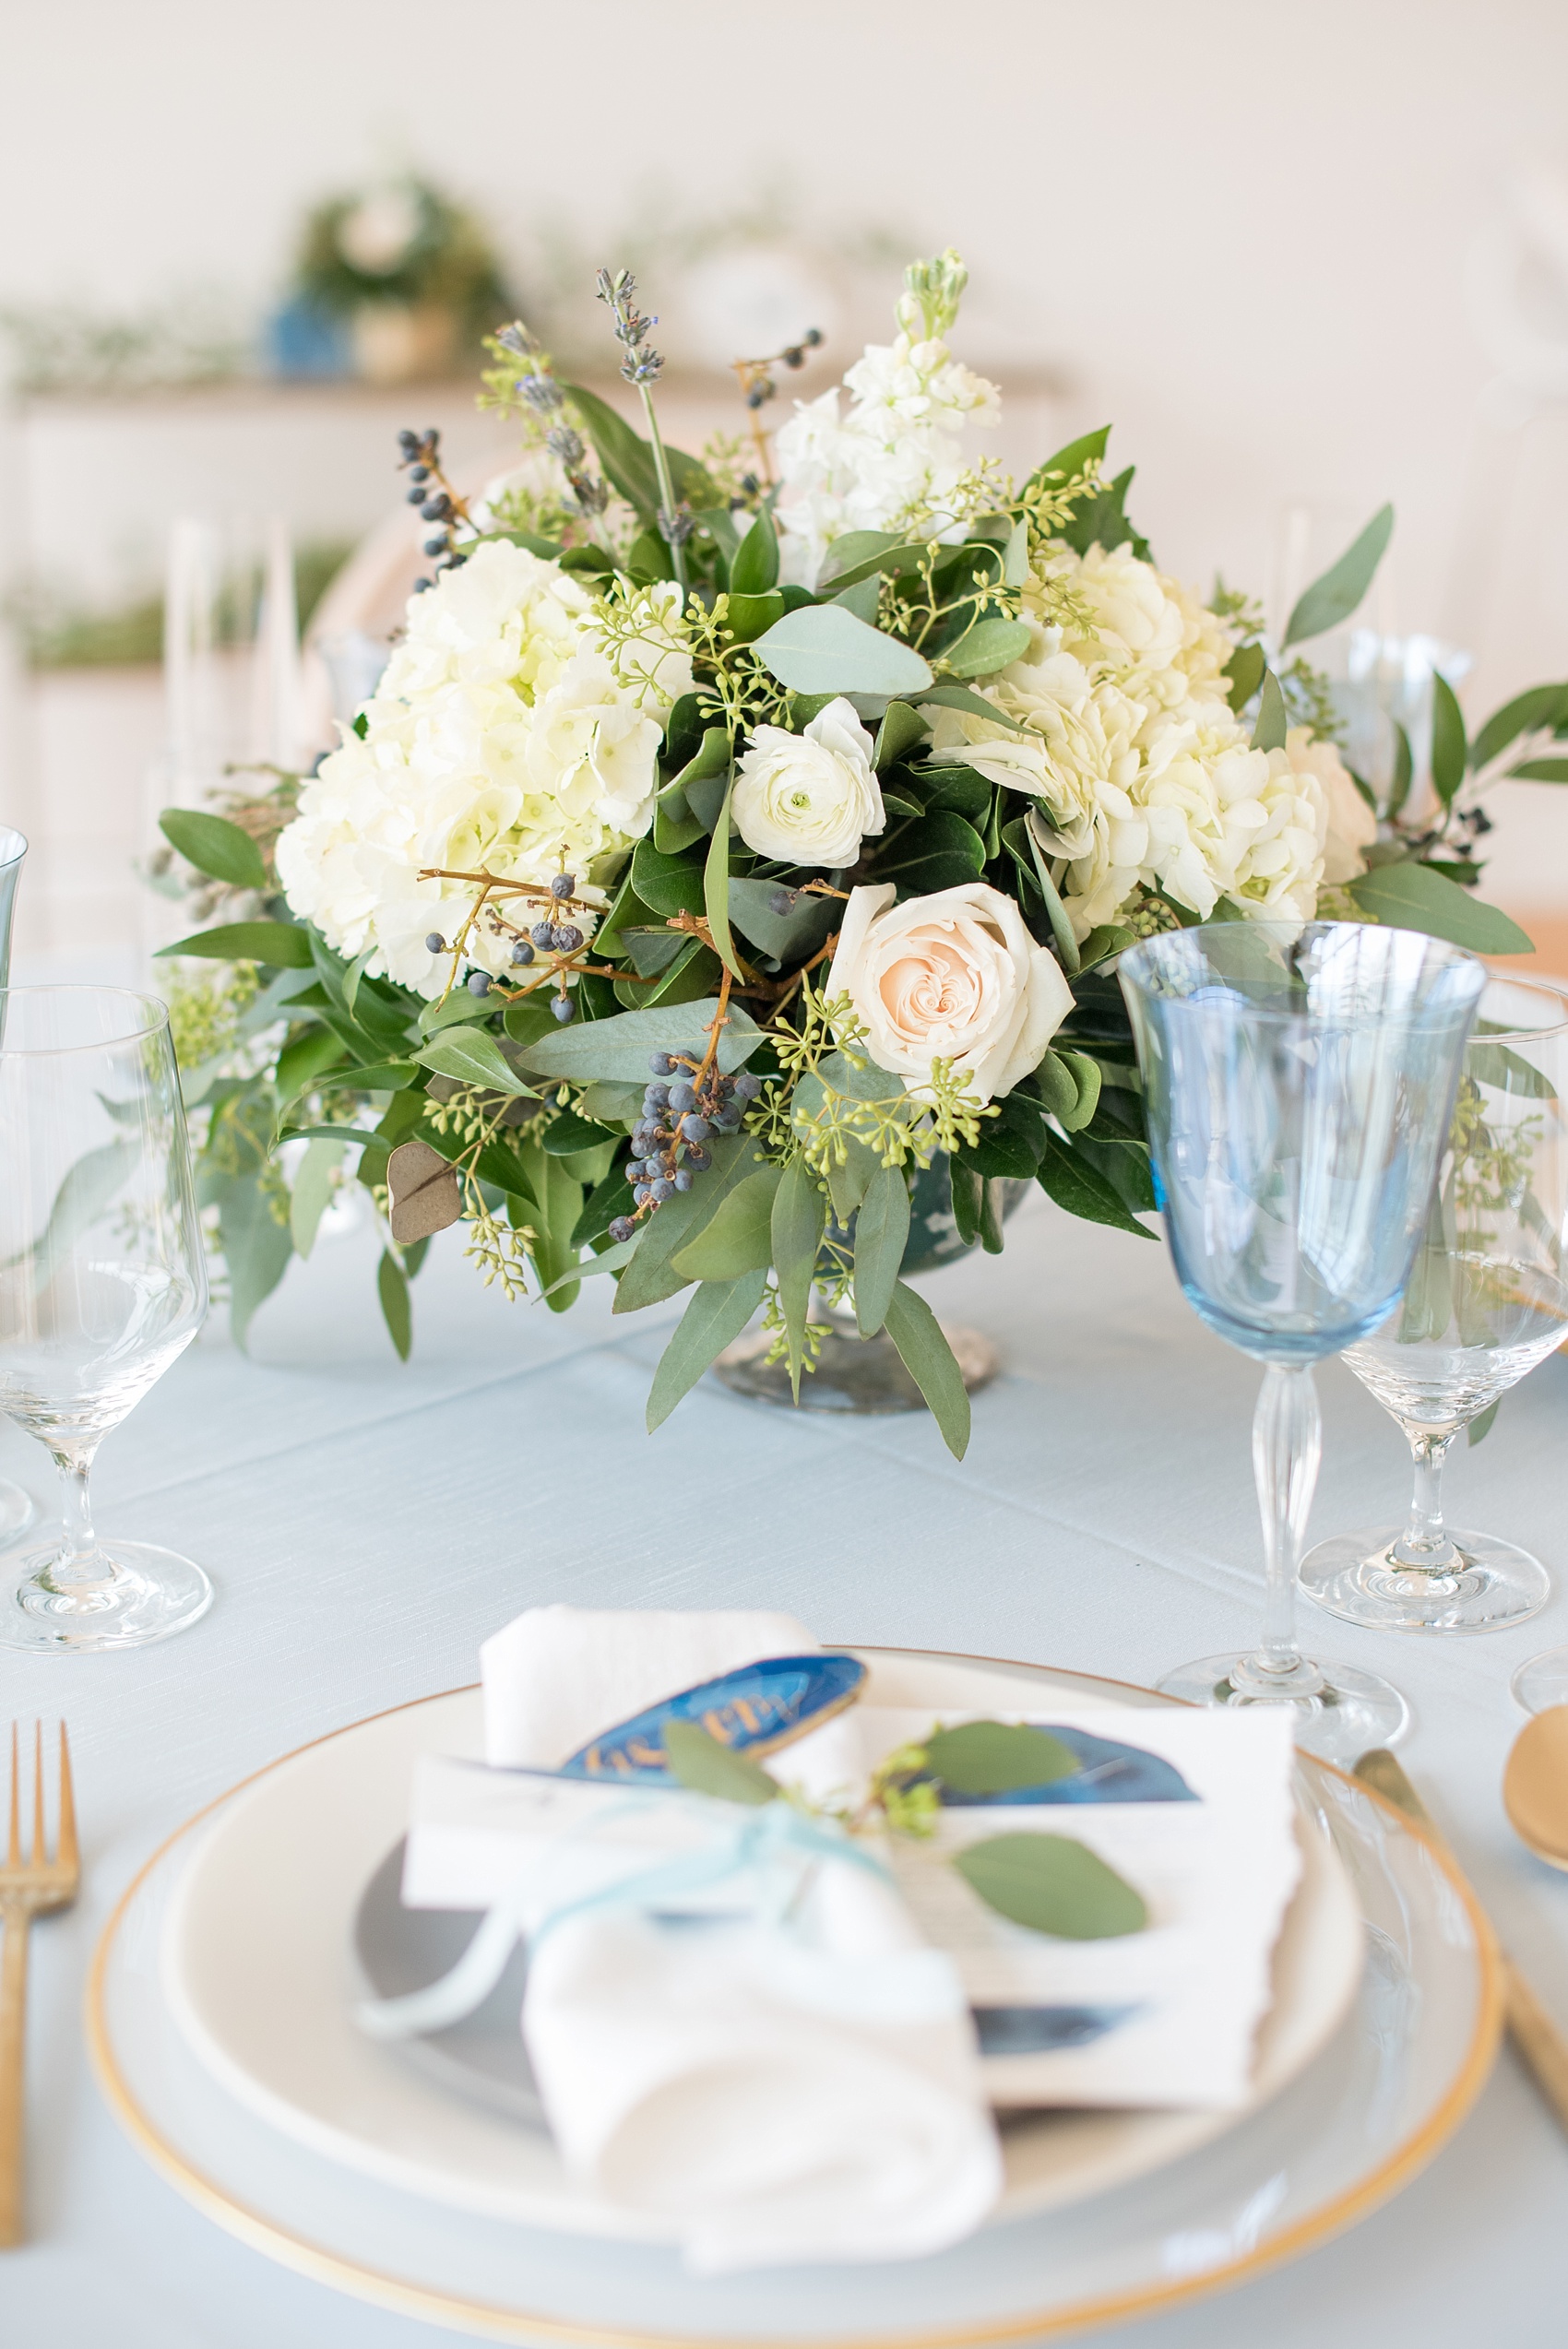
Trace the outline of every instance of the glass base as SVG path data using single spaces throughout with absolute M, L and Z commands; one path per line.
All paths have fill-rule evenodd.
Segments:
M 1450 1536 L 1455 1553 L 1452 1565 L 1437 1571 L 1403 1566 L 1391 1553 L 1403 1529 L 1384 1527 L 1337 1536 L 1316 1546 L 1301 1562 L 1298 1578 L 1301 1589 L 1326 1612 L 1377 1630 L 1439 1632 L 1481 1631 L 1519 1623 L 1539 1611 L 1551 1595 L 1546 1570 L 1533 1555 L 1514 1545 L 1482 1535 L 1455 1531 Z
M 1518 1667 L 1510 1683 L 1512 1694 L 1523 1709 L 1533 1714 L 1568 1702 L 1568 1645 L 1538 1655 Z
M 1160 1692 L 1207 1706 L 1239 1706 L 1258 1703 L 1289 1705 L 1296 1716 L 1295 1739 L 1300 1748 L 1343 1769 L 1351 1769 L 1364 1752 L 1393 1745 L 1409 1725 L 1408 1707 L 1397 1690 L 1376 1676 L 1348 1666 L 1313 1665 L 1303 1660 L 1295 1675 L 1277 1677 L 1258 1672 L 1256 1652 L 1210 1656 L 1166 1674 L 1156 1684 Z
M 801 1375 L 799 1408 L 873 1416 L 927 1408 L 924 1398 L 885 1331 L 866 1341 L 847 1333 L 835 1320 L 826 1328 L 814 1370 Z M 794 1406 L 787 1365 L 765 1360 L 772 1342 L 768 1333 L 757 1332 L 744 1336 L 718 1356 L 713 1375 L 733 1394 L 771 1405 Z M 943 1323 L 943 1332 L 956 1359 L 967 1389 L 974 1393 L 995 1376 L 1000 1363 L 996 1347 L 979 1332 Z
M 4 1548 L 19 1536 L 34 1521 L 38 1514 L 37 1505 L 26 1489 L 8 1480 L 0 1480 L 0 1548 Z
M 0 1574 L 0 1646 L 30 1651 L 81 1652 L 145 1644 L 185 1629 L 206 1612 L 214 1597 L 211 1582 L 200 1567 L 179 1554 L 156 1546 L 117 1541 L 101 1552 L 106 1571 L 101 1580 L 57 1587 L 52 1578 L 60 1560 L 59 1548 L 34 1549 L 5 1563 Z

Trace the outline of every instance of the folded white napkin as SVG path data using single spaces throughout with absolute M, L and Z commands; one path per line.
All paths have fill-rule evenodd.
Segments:
M 870 2260 L 933 2252 L 972 2231 L 996 2201 L 1002 2180 L 1001 2153 L 982 2090 L 966 1997 L 954 1962 L 925 1943 L 891 1881 L 847 1860 L 807 1856 L 782 1869 L 787 1922 L 745 1916 L 654 1917 L 619 1908 L 572 1915 L 545 1931 L 531 1958 L 522 2025 L 552 2128 L 569 2167 L 614 2201 L 671 2219 L 691 2268 L 701 2274 L 790 2262 Z M 558 1607 L 529 1611 L 483 1648 L 487 1753 L 493 1762 L 547 1769 L 648 1704 L 765 1655 L 813 1652 L 818 1644 L 792 1617 L 768 1614 L 590 1612 Z M 540 1815 L 522 1780 L 509 1818 L 505 1785 L 497 1781 L 480 1821 L 463 1827 L 461 1785 L 434 1764 L 417 1798 L 404 1895 L 415 1904 L 438 1904 L 491 1854 L 512 1873 Z M 850 1714 L 826 1724 L 776 1756 L 775 1774 L 821 1792 L 851 1783 L 859 1762 Z M 707 1801 L 697 1812 L 716 1843 L 759 1814 Z M 638 1868 L 690 1845 L 690 1827 L 641 1847 Z M 580 1792 L 602 1807 L 640 1799 L 593 1786 Z M 652 1801 L 689 1821 L 695 1805 Z

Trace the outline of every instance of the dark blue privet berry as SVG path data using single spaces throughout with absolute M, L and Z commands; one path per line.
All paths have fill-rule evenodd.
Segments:
M 619 1216 L 612 1220 L 608 1228 L 608 1236 L 617 1243 L 623 1243 L 633 1237 L 636 1228 L 631 1219 L 624 1216 Z
M 707 1171 L 712 1163 L 710 1154 L 705 1149 L 695 1145 L 688 1145 L 686 1151 L 686 1164 L 695 1172 Z
M 672 1180 L 677 1192 L 684 1192 L 691 1189 L 694 1179 L 692 1171 L 686 1167 L 682 1167 L 676 1172 Z
M 410 504 L 422 507 L 425 503 L 425 490 L 422 487 L 417 485 L 409 489 L 406 493 L 407 501 Z
M 671 1056 L 664 1052 L 657 1052 L 651 1056 L 649 1065 L 655 1077 L 665 1077 L 671 1074 L 673 1065 Z
M 474 971 L 469 974 L 467 980 L 468 991 L 476 997 L 481 997 L 487 995 L 491 990 L 492 982 L 489 975 L 481 971 Z
M 553 940 L 556 950 L 563 953 L 574 953 L 581 947 L 584 942 L 583 932 L 574 924 L 558 925 L 554 930 Z
M 738 1130 L 741 1117 L 740 1109 L 731 1104 L 717 1111 L 712 1121 L 715 1131 L 721 1133 L 730 1133 Z
M 435 557 L 445 555 L 447 551 L 447 542 L 444 537 L 434 537 L 423 542 L 422 551 L 427 557 Z
M 436 584 L 433 579 L 426 577 L 420 577 L 414 581 L 413 592 L 417 594 L 428 590 Z
M 661 1204 L 675 1194 L 676 1186 L 672 1180 L 660 1177 L 651 1185 L 653 1197 L 656 1204 Z
M 690 1114 L 681 1118 L 679 1133 L 683 1142 L 700 1144 L 707 1139 L 712 1130 L 708 1121 L 699 1115 Z
M 762 1091 L 762 1080 L 748 1072 L 742 1072 L 732 1080 L 734 1094 L 744 1102 L 755 1099 Z
M 446 943 L 439 931 L 433 931 L 427 935 L 425 942 L 427 951 L 433 955 L 438 955 L 445 951 Z
M 526 967 L 533 962 L 535 950 L 532 944 L 525 941 L 517 941 L 512 946 L 510 952 L 510 961 L 514 966 Z
M 683 1080 L 669 1086 L 669 1107 L 677 1113 L 692 1109 L 695 1106 L 696 1096 L 694 1088 L 689 1082 Z
M 552 946 L 554 931 L 552 924 L 547 920 L 535 924 L 530 932 L 531 941 L 535 947 L 548 952 Z
M 422 484 L 431 479 L 429 468 L 422 463 L 410 468 L 410 479 L 412 483 Z
M 557 899 L 568 899 L 573 896 L 575 889 L 575 876 L 569 873 L 562 873 L 555 876 L 551 883 L 552 893 Z
M 649 1112 L 660 1110 L 669 1104 L 669 1088 L 667 1085 L 654 1082 L 645 1089 L 644 1109 Z
M 551 1004 L 552 1014 L 562 1025 L 572 1023 L 576 1015 L 576 1005 L 570 996 L 561 995 L 552 999 Z
M 649 1204 L 653 1199 L 652 1186 L 639 1182 L 634 1189 L 634 1198 L 636 1205 L 640 1207 Z

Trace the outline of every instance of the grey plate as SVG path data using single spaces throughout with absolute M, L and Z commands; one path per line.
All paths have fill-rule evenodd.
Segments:
M 489 1998 L 466 2019 L 440 2032 L 393 2044 L 402 2056 L 445 2085 L 542 2130 L 547 2126 L 519 2025 L 527 1972 L 526 1952 L 519 1945 Z M 411 1909 L 399 1899 L 405 1844 L 399 1839 L 371 1877 L 355 1912 L 354 1949 L 368 1985 L 379 1998 L 402 1995 L 439 1979 L 458 1962 L 482 1920 L 481 1913 Z

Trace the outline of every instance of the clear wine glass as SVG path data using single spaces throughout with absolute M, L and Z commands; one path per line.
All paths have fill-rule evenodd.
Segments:
M 0 991 L 8 985 L 12 931 L 18 886 L 29 844 L 22 833 L 0 827 Z M 0 1481 L 0 1548 L 18 1537 L 32 1522 L 38 1512 L 28 1491 L 8 1479 Z
M 137 1644 L 185 1627 L 209 1606 L 212 1588 L 202 1568 L 169 1550 L 132 1542 L 100 1543 L 91 1523 L 88 1480 L 96 1449 L 195 1336 L 208 1309 L 207 1279 L 177 1071 L 164 1004 L 121 990 L 78 986 L 0 991 L 0 1410 L 47 1446 L 60 1472 L 64 1533 L 46 1546 L 6 1558 L 0 1580 L 0 1644 L 25 1649 L 77 1650 Z
M 1175 1269 L 1188 1300 L 1210 1328 L 1266 1366 L 1253 1424 L 1253 1462 L 1265 1536 L 1266 1596 L 1262 1645 L 1248 1653 L 1207 1656 L 1162 1678 L 1162 1691 L 1203 1704 L 1290 1703 L 1299 1744 L 1341 1763 L 1396 1738 L 1408 1720 L 1403 1698 L 1374 1674 L 1303 1658 L 1294 1632 L 1295 1574 L 1322 1448 L 1313 1364 L 1368 1335 L 1391 1311 L 1411 1270 L 1451 1117 L 1466 1036 L 1487 975 L 1473 956 L 1419 934 L 1360 924 L 1285 925 L 1240 921 L 1161 934 L 1122 956 L 1120 967 L 1142 1072 L 1155 1174 Z
M 1301 1565 L 1301 1586 L 1327 1611 L 1374 1628 L 1411 1631 L 1481 1631 L 1521 1621 L 1543 1607 L 1551 1588 L 1545 1569 L 1529 1551 L 1490 1535 L 1446 1529 L 1440 1502 L 1442 1465 L 1456 1436 L 1568 1337 L 1568 1290 L 1562 1260 L 1568 1227 L 1568 996 L 1550 984 L 1507 977 L 1490 979 L 1465 1058 L 1455 1113 L 1427 1225 L 1400 1308 L 1376 1332 L 1347 1348 L 1345 1362 L 1404 1430 L 1414 1459 L 1414 1493 L 1408 1523 L 1337 1536 L 1314 1547 Z

